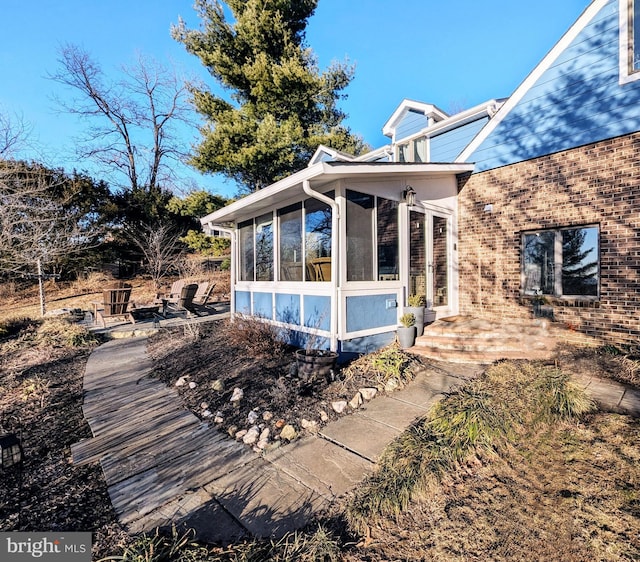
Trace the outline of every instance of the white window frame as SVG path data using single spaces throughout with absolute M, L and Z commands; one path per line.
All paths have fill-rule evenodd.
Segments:
M 634 48 L 634 42 L 636 38 L 632 38 L 633 28 L 632 24 L 634 3 L 637 0 L 619 0 L 619 83 L 622 85 L 640 80 L 640 69 L 633 71 L 631 58 Z

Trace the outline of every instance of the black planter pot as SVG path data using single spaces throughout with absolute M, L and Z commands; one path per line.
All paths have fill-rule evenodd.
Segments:
M 308 381 L 317 377 L 324 377 L 327 381 L 331 382 L 331 373 L 335 366 L 338 357 L 338 353 L 330 351 L 320 350 L 297 350 L 296 357 L 298 368 L 298 375 L 301 380 Z

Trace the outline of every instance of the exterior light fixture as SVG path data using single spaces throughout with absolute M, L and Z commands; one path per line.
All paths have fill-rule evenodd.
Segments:
M 416 193 L 410 185 L 406 185 L 402 193 L 402 201 L 409 206 L 413 206 L 415 203 L 415 197 Z
M 17 434 L 8 434 L 0 435 L 0 468 L 3 470 L 9 469 L 17 466 L 21 466 L 23 461 L 23 450 L 20 440 L 17 436 Z

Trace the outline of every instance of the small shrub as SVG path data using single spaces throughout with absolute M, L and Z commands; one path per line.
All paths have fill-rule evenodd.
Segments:
M 211 560 L 208 549 L 193 542 L 194 532 L 191 528 L 182 534 L 177 531 L 175 526 L 172 526 L 171 535 L 162 535 L 157 528 L 153 534 L 143 533 L 119 555 L 100 559 L 98 562 L 115 561 L 132 562 L 204 562 Z
M 407 302 L 409 307 L 424 307 L 426 304 L 426 299 L 424 295 L 419 295 L 415 294 L 413 295 L 409 295 Z
M 31 318 L 17 318 L 9 319 L 0 323 L 0 339 L 12 337 L 17 335 L 21 332 L 34 326 L 34 322 Z
M 355 378 L 362 377 L 374 382 L 382 390 L 388 381 L 395 378 L 400 388 L 414 378 L 414 371 L 418 364 L 412 357 L 401 350 L 395 343 L 375 352 L 364 355 L 353 362 L 342 371 L 342 376 L 345 381 Z
M 263 320 L 258 317 L 241 316 L 237 316 L 229 324 L 226 335 L 227 340 L 232 346 L 241 348 L 249 354 L 259 357 L 274 357 L 278 358 L 283 357 L 288 347 L 281 335 L 280 329 L 272 324 Z
M 85 327 L 64 318 L 53 319 L 45 320 L 37 331 L 36 340 L 40 345 L 49 345 L 55 347 L 83 347 L 97 343 L 96 337 Z

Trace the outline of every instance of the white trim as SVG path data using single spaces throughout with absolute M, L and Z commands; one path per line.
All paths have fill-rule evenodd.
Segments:
M 429 121 L 430 126 L 432 119 L 439 118 L 438 121 L 446 119 L 450 116 L 432 104 L 406 99 L 404 99 L 384 125 L 382 131 L 384 135 L 390 137 L 395 141 L 395 130 L 398 124 L 404 117 L 406 113 L 412 110 L 422 114 L 430 118 Z
M 430 163 L 353 162 L 319 162 L 269 186 L 240 199 L 200 219 L 202 225 L 211 228 L 219 228 L 215 225 L 235 220 L 241 215 L 253 214 L 250 208 L 254 206 L 258 207 L 257 214 L 262 208 L 265 212 L 286 200 L 288 196 L 293 197 L 297 194 L 303 197 L 302 183 L 306 180 L 331 180 L 357 176 L 398 176 L 407 174 L 416 175 L 425 174 L 433 176 L 439 176 L 456 174 L 473 170 L 473 165 L 461 162 L 444 164 Z
M 622 85 L 634 82 L 640 79 L 640 70 L 634 72 L 630 72 L 631 62 L 629 59 L 630 48 L 629 39 L 629 29 L 630 15 L 629 11 L 631 0 L 619 0 L 619 84 Z M 633 37 L 635 41 L 640 39 Z
M 611 0 L 594 0 L 559 41 L 526 78 L 496 113 L 495 117 L 488 122 L 454 162 L 465 162 L 505 118 L 557 59 L 570 44 L 598 13 L 603 8 L 608 4 Z

